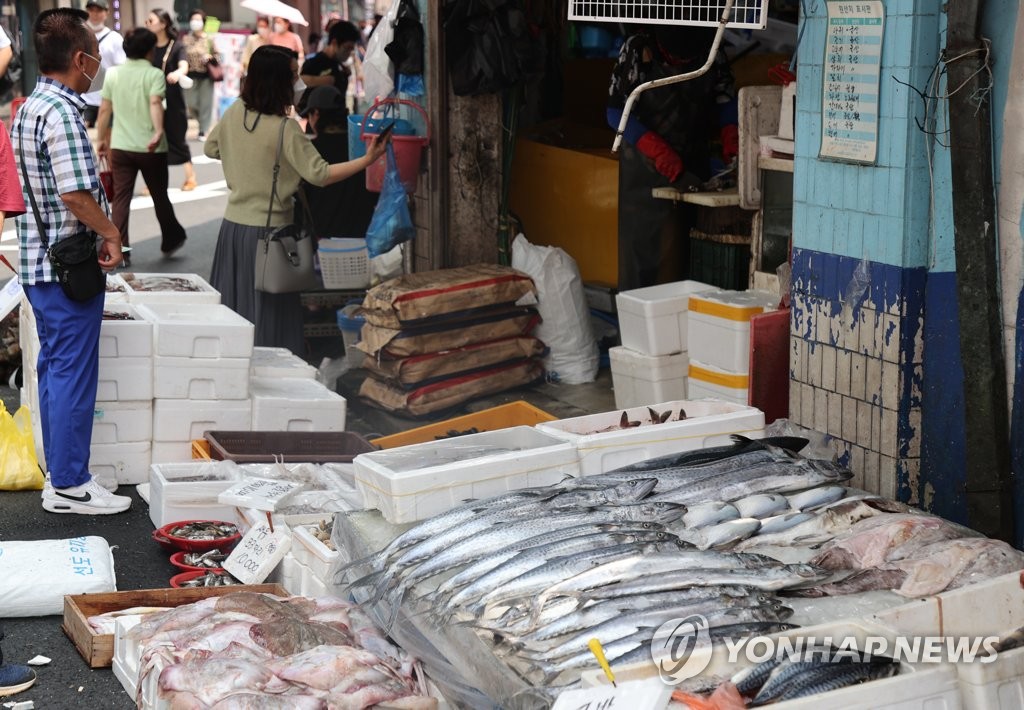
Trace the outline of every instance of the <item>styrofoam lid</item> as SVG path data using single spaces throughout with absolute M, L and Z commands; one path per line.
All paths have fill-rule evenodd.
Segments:
M 744 291 L 720 290 L 690 295 L 690 301 L 699 300 L 740 308 L 747 308 L 760 307 L 764 310 L 776 310 L 780 297 L 768 291 L 751 289 Z
M 331 399 L 345 399 L 340 395 L 332 391 L 316 380 L 305 378 L 274 378 L 252 377 L 251 382 L 251 393 L 253 398 L 268 399 L 272 398 L 290 401 L 307 401 Z
M 165 323 L 170 324 L 214 325 L 221 325 L 226 327 L 253 326 L 249 321 L 223 304 L 181 303 L 146 303 L 137 305 L 137 309 L 140 314 L 157 324 Z
M 257 347 L 253 349 L 251 360 L 251 367 L 255 370 L 260 368 L 290 370 L 302 370 L 315 369 L 304 360 L 285 348 Z
M 619 293 L 615 297 L 616 299 L 631 300 L 646 303 L 669 300 L 683 299 L 685 308 L 685 300 L 690 294 L 711 291 L 722 291 L 718 287 L 698 281 L 677 281 L 670 284 L 660 284 L 656 286 L 646 286 L 641 289 L 633 289 Z

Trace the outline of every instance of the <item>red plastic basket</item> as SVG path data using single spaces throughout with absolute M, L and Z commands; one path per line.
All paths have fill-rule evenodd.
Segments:
M 405 99 L 386 98 L 378 101 L 367 111 L 360 127 L 360 137 L 368 146 L 376 134 L 366 133 L 366 121 L 380 105 L 395 104 L 407 105 L 420 112 L 424 120 L 426 136 L 412 136 L 392 135 L 391 140 L 400 177 L 406 192 L 411 194 L 416 191 L 423 151 L 430 143 L 430 130 L 429 119 L 423 108 L 416 103 Z M 385 154 L 365 169 L 366 190 L 373 192 L 382 191 L 387 162 Z
M 181 550 L 171 555 L 170 559 L 170 563 L 174 566 L 184 571 L 193 572 L 208 572 L 206 571 L 221 572 L 225 570 L 221 567 L 209 568 L 189 565 L 184 562 L 184 557 L 188 552 Z
M 235 535 L 211 540 L 192 540 L 170 535 L 169 530 L 174 527 L 190 523 L 199 523 L 232 524 L 225 521 L 207 520 L 187 520 L 185 521 L 176 521 L 163 526 L 152 533 L 152 538 L 164 549 L 169 552 L 183 551 L 188 552 L 205 552 L 213 549 L 230 550 L 239 542 L 242 536 L 240 532 Z
M 170 578 L 170 586 L 174 588 L 181 588 L 183 583 L 193 579 L 195 579 L 204 575 L 209 571 L 213 571 L 217 574 L 226 574 L 226 572 L 213 570 L 203 570 L 197 571 L 183 572 Z

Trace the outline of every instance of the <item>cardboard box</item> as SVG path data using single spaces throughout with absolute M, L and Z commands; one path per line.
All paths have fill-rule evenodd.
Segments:
M 98 634 L 89 626 L 88 617 L 96 615 L 136 607 L 177 607 L 196 602 L 212 596 L 221 596 L 239 591 L 258 592 L 287 596 L 287 591 L 279 585 L 274 584 L 197 588 L 139 590 L 65 596 L 62 630 L 71 640 L 91 668 L 110 667 L 114 651 L 114 634 Z

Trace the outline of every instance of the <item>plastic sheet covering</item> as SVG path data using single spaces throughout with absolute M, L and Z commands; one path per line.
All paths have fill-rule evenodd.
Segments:
M 765 437 L 788 436 L 802 437 L 808 439 L 809 443 L 799 454 L 804 457 L 810 459 L 836 461 L 835 451 L 832 445 L 833 437 L 815 430 L 803 427 L 787 419 L 778 419 L 765 428 Z
M 523 447 L 505 446 L 484 444 L 464 445 L 446 443 L 430 450 L 420 447 L 413 449 L 399 448 L 381 452 L 372 452 L 372 458 L 376 463 L 396 473 L 407 472 L 435 466 L 447 465 L 473 459 L 525 450 Z
M 402 606 L 389 634 L 400 646 L 420 660 L 430 677 L 450 701 L 474 708 L 543 708 L 548 704 L 523 693 L 531 687 L 494 656 L 490 648 L 468 628 L 456 626 L 436 627 L 426 615 L 417 614 L 417 608 L 407 600 Z M 340 513 L 335 518 L 332 538 L 339 552 L 339 566 L 353 559 L 363 558 L 382 548 L 407 527 L 388 524 L 377 511 L 362 511 L 351 513 Z M 382 628 L 387 628 L 392 610 L 385 600 L 366 609 Z M 372 571 L 367 564 L 348 571 L 341 585 L 334 585 L 333 592 L 342 597 L 346 584 Z M 337 582 L 333 569 L 328 583 Z M 360 603 L 366 601 L 357 594 L 353 598 Z
M 273 464 L 246 464 L 240 467 L 244 476 L 302 483 L 315 490 L 330 490 L 353 496 L 357 495 L 354 486 L 354 465 L 341 463 L 323 464 L 304 463 L 290 464 L 271 463 Z

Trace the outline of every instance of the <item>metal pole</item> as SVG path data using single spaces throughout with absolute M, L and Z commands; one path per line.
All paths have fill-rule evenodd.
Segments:
M 991 134 L 991 98 L 988 49 L 978 35 L 984 6 L 984 0 L 958 0 L 947 4 L 948 28 L 945 57 L 948 85 L 953 93 L 949 98 L 951 175 L 961 357 L 964 374 L 965 441 L 969 447 L 966 458 L 966 497 L 969 526 L 990 537 L 1011 540 L 1014 514 L 1011 495 L 1008 406 L 999 287 L 999 273 Z
M 612 149 L 613 154 L 618 151 L 628 120 L 633 105 L 641 93 L 650 89 L 672 84 L 683 82 L 700 77 L 708 71 L 714 63 L 727 25 L 730 20 L 734 0 L 726 0 L 722 15 L 718 25 L 713 43 L 707 60 L 702 67 L 692 72 L 650 81 L 636 87 L 627 98 L 613 144 Z

